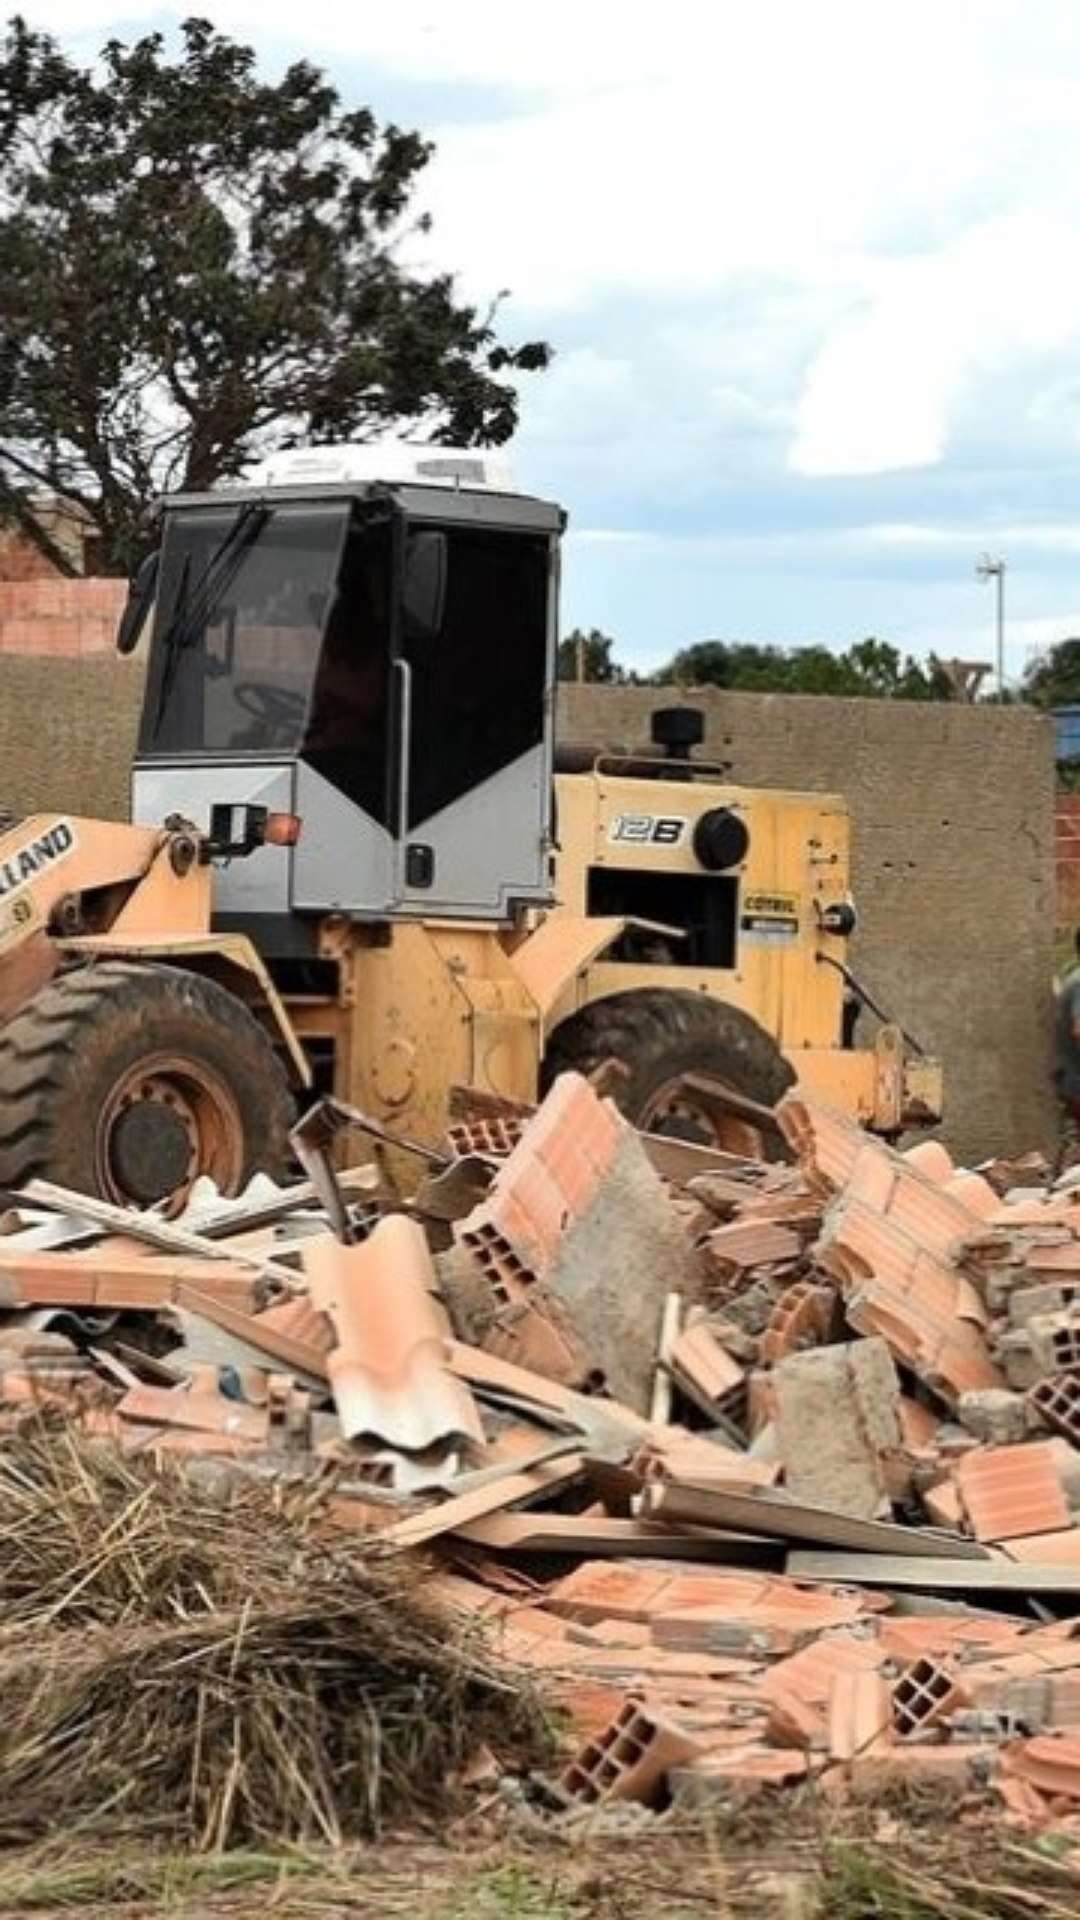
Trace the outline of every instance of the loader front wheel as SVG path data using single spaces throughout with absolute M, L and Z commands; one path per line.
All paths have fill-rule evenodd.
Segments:
M 772 1038 L 747 1013 L 701 994 L 686 991 L 642 989 L 597 1000 L 563 1023 L 551 1036 L 542 1069 L 545 1088 L 561 1072 L 573 1067 L 589 1076 L 612 1060 L 621 1070 L 610 1090 L 622 1113 L 637 1127 L 742 1154 L 768 1158 L 776 1151 L 771 1135 L 738 1113 L 718 1113 L 684 1085 L 685 1074 L 707 1074 L 760 1105 L 772 1107 L 793 1083 L 795 1075 Z
M 256 1170 L 280 1177 L 287 1165 L 292 1104 L 288 1083 L 269 1040 L 248 1008 L 219 984 L 178 968 L 111 961 L 58 976 L 0 1034 L 0 1186 L 17 1187 L 37 1176 L 120 1205 L 180 1212 L 198 1175 L 209 1175 L 225 1195 L 239 1193 Z

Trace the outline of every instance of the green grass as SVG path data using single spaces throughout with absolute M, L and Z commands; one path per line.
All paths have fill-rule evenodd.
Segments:
M 385 1879 L 376 1855 L 240 1851 L 212 1854 L 126 1852 L 120 1849 L 85 1857 L 30 1858 L 0 1869 L 0 1914 L 89 1912 L 129 1908 L 165 1914 L 203 1911 L 203 1902 L 212 1899 L 229 1914 L 326 1913 L 409 1913 L 417 1920 L 577 1920 L 586 1910 L 557 1893 L 554 1875 L 532 1866 L 507 1865 L 462 1879 L 460 1863 L 448 1854 L 420 1859 L 410 1868 L 407 1858 L 388 1863 Z M 247 1891 L 253 1895 L 250 1903 L 236 1899 Z
M 875 1819 L 868 1814 L 863 1830 L 838 1831 L 760 1807 L 746 1810 L 734 1827 L 659 1824 L 634 1835 L 519 1839 L 455 1835 L 342 1850 L 241 1851 L 207 1854 L 138 1850 L 129 1842 L 91 1852 L 40 1850 L 0 1859 L 0 1916 L 32 1914 L 52 1920 L 76 1913 L 88 1920 L 382 1920 L 917 1920 L 1075 1920 L 1080 1910 L 1080 1874 L 1054 1854 L 1069 1840 L 1024 1840 L 993 1823 L 967 1830 L 945 1821 L 923 1827 L 893 1820 L 890 1839 L 874 1834 Z
M 825 1920 L 1036 1920 L 1075 1920 L 1080 1906 L 1080 1886 L 1075 1872 L 1055 1861 L 1053 1850 L 1032 1843 L 1002 1846 L 1000 1837 L 986 1836 L 992 1860 L 982 1869 L 974 1833 L 966 1838 L 964 1859 L 951 1859 L 948 1845 L 894 1860 L 891 1851 L 839 1843 L 828 1850 L 822 1910 Z
M 455 1893 L 445 1905 L 436 1905 L 432 1910 L 430 1920 L 574 1920 L 585 1911 L 578 1903 L 570 1904 L 560 1895 L 549 1877 L 541 1877 L 535 1870 L 511 1865 L 483 1874 Z
M 30 1861 L 0 1870 L 0 1914 L 149 1902 L 164 1912 L 203 1894 L 222 1894 L 270 1883 L 277 1885 L 327 1872 L 326 1860 L 300 1854 L 267 1854 L 246 1850 L 219 1854 L 106 1852 L 82 1858 Z

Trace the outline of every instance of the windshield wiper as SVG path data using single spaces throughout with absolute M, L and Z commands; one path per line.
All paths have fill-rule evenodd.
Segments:
M 157 736 L 175 682 L 182 652 L 197 639 L 235 578 L 243 559 L 258 538 L 270 516 L 270 507 L 250 501 L 241 507 L 226 533 L 212 552 L 193 592 L 188 594 L 190 555 L 186 559 L 171 617 L 158 643 L 166 654 L 153 730 Z

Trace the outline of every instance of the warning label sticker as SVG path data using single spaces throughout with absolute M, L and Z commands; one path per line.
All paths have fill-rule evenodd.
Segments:
M 25 893 L 0 905 L 0 952 L 6 950 L 40 926 L 42 918 L 39 908 L 31 896 Z
M 740 928 L 743 939 L 750 944 L 785 945 L 796 941 L 799 935 L 800 921 L 800 897 L 795 893 L 775 891 L 771 892 L 751 892 L 744 895 L 741 909 Z

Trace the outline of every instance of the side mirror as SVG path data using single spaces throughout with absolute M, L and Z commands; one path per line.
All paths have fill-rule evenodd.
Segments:
M 160 551 L 154 551 L 142 561 L 130 585 L 127 602 L 120 620 L 117 636 L 117 651 L 124 656 L 133 652 L 137 644 L 154 600 L 159 569 Z
M 425 530 L 409 533 L 406 546 L 402 606 L 405 635 L 407 639 L 434 639 L 441 630 L 445 607 L 447 564 L 447 541 L 444 532 Z

